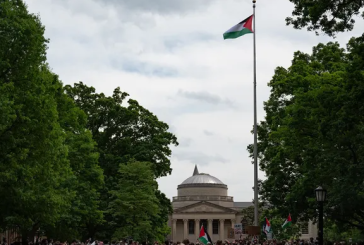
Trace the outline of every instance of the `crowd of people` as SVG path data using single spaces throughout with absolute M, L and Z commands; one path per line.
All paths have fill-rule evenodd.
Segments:
M 260 240 L 260 239 L 256 237 L 251 237 L 253 238 L 248 238 L 239 240 L 231 241 L 227 240 L 223 241 L 219 240 L 213 243 L 209 242 L 208 243 L 207 245 L 317 245 L 319 244 L 318 239 L 311 238 L 308 240 L 299 240 L 301 239 L 293 240 L 295 239 L 289 240 L 284 240 L 280 241 L 275 239 L 269 240 Z M 191 242 L 187 239 L 185 239 L 182 243 L 178 241 L 176 242 L 166 242 L 165 245 L 205 245 L 197 241 L 195 243 Z M 324 244 L 327 245 L 364 245 L 364 242 L 346 244 L 346 243 L 342 241 L 340 242 L 329 242 L 329 241 Z M 157 244 L 160 245 L 162 244 Z
M 148 242 L 140 242 L 131 240 L 115 241 L 110 242 L 108 241 L 101 241 L 89 239 L 84 242 L 79 241 L 75 240 L 71 242 L 63 242 L 50 240 L 46 239 L 36 240 L 36 242 L 29 242 L 28 245 L 205 245 L 198 240 L 195 242 L 191 242 L 187 239 L 184 239 L 182 242 L 178 241 L 175 242 L 171 241 L 166 241 L 163 243 L 156 242 L 152 243 Z M 286 240 L 280 241 L 275 239 L 269 240 L 261 240 L 256 237 L 252 237 L 234 241 L 224 240 L 226 241 L 218 240 L 215 242 L 208 242 L 207 245 L 318 245 L 318 239 L 311 238 L 308 240 Z M 340 241 L 342 242 L 325 242 L 325 245 L 364 245 L 364 242 L 345 244 L 347 243 Z M 4 237 L 0 245 L 8 245 L 8 243 Z M 23 245 L 21 242 L 14 242 L 9 245 Z

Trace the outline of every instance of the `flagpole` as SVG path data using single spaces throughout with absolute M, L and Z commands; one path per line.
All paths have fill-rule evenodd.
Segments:
M 253 151 L 254 157 L 254 222 L 255 226 L 259 226 L 258 209 L 258 170 L 257 149 L 257 106 L 256 85 L 256 29 L 255 18 L 256 20 L 255 11 L 255 6 L 256 0 L 252 0 L 253 4 L 253 20 L 254 30 L 253 35 L 254 65 L 254 80 L 253 84 L 254 88 L 254 147 Z

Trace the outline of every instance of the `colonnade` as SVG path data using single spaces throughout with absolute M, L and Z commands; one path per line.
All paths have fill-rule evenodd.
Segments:
M 201 227 L 200 226 L 200 221 L 202 220 L 206 220 L 206 219 L 172 219 L 172 239 L 175 243 L 176 241 L 178 232 L 180 232 L 181 231 L 177 231 L 177 221 L 179 220 L 183 220 L 183 239 L 187 238 L 192 235 L 188 233 L 189 229 L 188 225 L 190 220 L 194 220 L 194 234 L 192 234 L 198 238 L 200 231 Z M 231 228 L 235 228 L 234 227 L 236 220 L 234 219 L 216 219 L 219 220 L 218 234 L 220 240 L 225 240 L 227 236 L 227 234 L 225 234 L 225 220 L 230 220 L 231 224 Z M 207 230 L 208 234 L 209 232 L 210 238 L 213 234 L 213 220 L 215 219 L 207 219 Z

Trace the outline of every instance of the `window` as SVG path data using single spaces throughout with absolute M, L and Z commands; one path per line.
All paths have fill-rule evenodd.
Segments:
M 246 225 L 247 227 L 247 222 L 244 218 L 242 221 L 241 219 L 242 229 L 242 234 L 247 234 Z
M 213 234 L 219 234 L 218 229 L 219 231 L 219 227 L 218 220 L 213 220 L 212 226 L 213 228 Z
M 304 223 L 303 223 L 301 227 L 301 233 L 304 234 L 309 234 L 309 226 L 308 222 Z
M 195 224 L 194 220 L 189 220 L 188 223 L 188 228 L 189 234 L 193 235 L 194 233 L 195 228 Z

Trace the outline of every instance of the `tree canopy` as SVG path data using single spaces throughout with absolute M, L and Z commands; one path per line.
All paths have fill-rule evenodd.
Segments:
M 66 137 L 59 123 L 57 108 L 56 92 L 62 85 L 54 80 L 45 62 L 46 45 L 47 41 L 43 35 L 44 29 L 37 16 L 28 13 L 26 7 L 22 1 L 0 1 L 0 10 L 0 108 L 0 193 L 2 197 L 0 204 L 0 221 L 2 227 L 16 227 L 21 231 L 24 242 L 42 225 L 53 225 L 56 221 L 67 208 L 72 193 L 61 186 L 69 181 L 71 170 L 67 158 L 67 148 L 64 144 Z
M 117 185 L 115 189 L 110 191 L 112 201 L 110 202 L 108 212 L 110 212 L 113 218 L 116 228 L 113 237 L 118 240 L 130 236 L 135 240 L 144 241 L 153 238 L 154 226 L 153 228 L 152 220 L 158 217 L 159 210 L 158 201 L 159 201 L 155 195 L 155 193 L 158 187 L 153 175 L 151 164 L 147 163 L 130 161 L 128 164 L 123 164 L 119 166 L 119 173 L 122 177 L 117 181 Z
M 278 67 L 269 85 L 271 89 L 270 99 L 263 105 L 267 116 L 258 126 L 260 168 L 266 173 L 267 179 L 263 181 L 260 192 L 262 200 L 271 204 L 283 218 L 291 212 L 293 221 L 315 219 L 317 215 L 316 209 L 317 205 L 314 192 L 315 188 L 321 185 L 326 188 L 328 192 L 324 215 L 338 224 L 346 224 L 363 230 L 364 218 L 364 184 L 363 180 L 364 172 L 363 162 L 364 152 L 364 72 L 364 35 L 357 38 L 352 38 L 349 42 L 346 49 L 340 47 L 338 43 L 319 44 L 313 48 L 312 55 L 297 51 L 289 68 Z M 249 146 L 250 153 L 253 148 Z
M 37 16 L 29 13 L 23 0 L 1 0 L 0 5 L 0 192 L 2 199 L 0 203 L 0 230 L 17 229 L 22 236 L 23 243 L 33 239 L 36 232 L 43 232 L 50 238 L 65 240 L 94 238 L 95 233 L 108 239 L 112 236 L 124 231 L 119 219 L 124 219 L 129 222 L 129 216 L 113 204 L 125 198 L 138 198 L 132 193 L 138 192 L 139 196 L 148 203 L 146 213 L 128 225 L 133 235 L 141 237 L 141 232 L 136 232 L 139 225 L 149 232 L 148 237 L 152 239 L 163 239 L 169 231 L 167 224 L 168 216 L 172 210 L 170 200 L 157 189 L 156 178 L 170 174 L 172 170 L 170 166 L 171 145 L 178 145 L 176 137 L 168 131 L 168 126 L 135 100 L 124 101 L 128 95 L 117 88 L 111 97 L 96 93 L 94 88 L 79 83 L 74 86 L 64 86 L 57 75 L 53 73 L 46 62 L 46 53 L 48 40 L 44 37 L 44 27 Z M 143 185 L 143 189 L 135 189 L 135 180 L 126 177 L 136 175 L 136 169 L 140 175 L 137 185 Z M 135 201 L 128 210 L 134 210 L 139 207 Z
M 295 5 L 292 15 L 294 17 L 287 17 L 286 20 L 287 25 L 292 25 L 294 28 L 299 29 L 306 27 L 310 31 L 316 31 L 317 35 L 319 30 L 330 36 L 335 36 L 335 33 L 340 32 L 349 31 L 353 29 L 355 22 L 354 17 L 360 14 L 364 5 L 362 0 L 322 0 L 288 0 Z M 362 16 L 364 17 L 364 12 L 362 12 Z
M 153 174 L 153 178 L 157 178 L 169 174 L 171 171 L 170 165 L 171 145 L 178 145 L 177 139 L 172 133 L 168 132 L 169 128 L 167 124 L 161 121 L 152 113 L 143 107 L 135 100 L 130 99 L 126 102 L 128 94 L 116 88 L 111 96 L 107 96 L 102 93 L 96 93 L 95 88 L 86 85 L 81 82 L 72 86 L 68 85 L 65 87 L 67 95 L 86 113 L 88 121 L 87 125 L 97 143 L 100 154 L 99 163 L 104 171 L 105 187 L 101 194 L 101 206 L 105 213 L 105 223 L 95 223 L 88 228 L 109 239 L 113 234 L 113 230 L 118 228 L 117 224 L 109 209 L 110 205 L 111 195 L 115 195 L 115 191 L 120 189 L 119 179 L 123 179 L 123 175 L 120 171 L 121 165 L 126 165 L 131 161 L 135 161 L 149 163 Z M 168 216 L 172 210 L 170 200 L 162 193 L 155 189 L 155 193 L 149 198 L 157 198 L 160 211 L 157 216 L 151 216 L 155 236 L 169 232 L 165 227 L 168 219 Z

